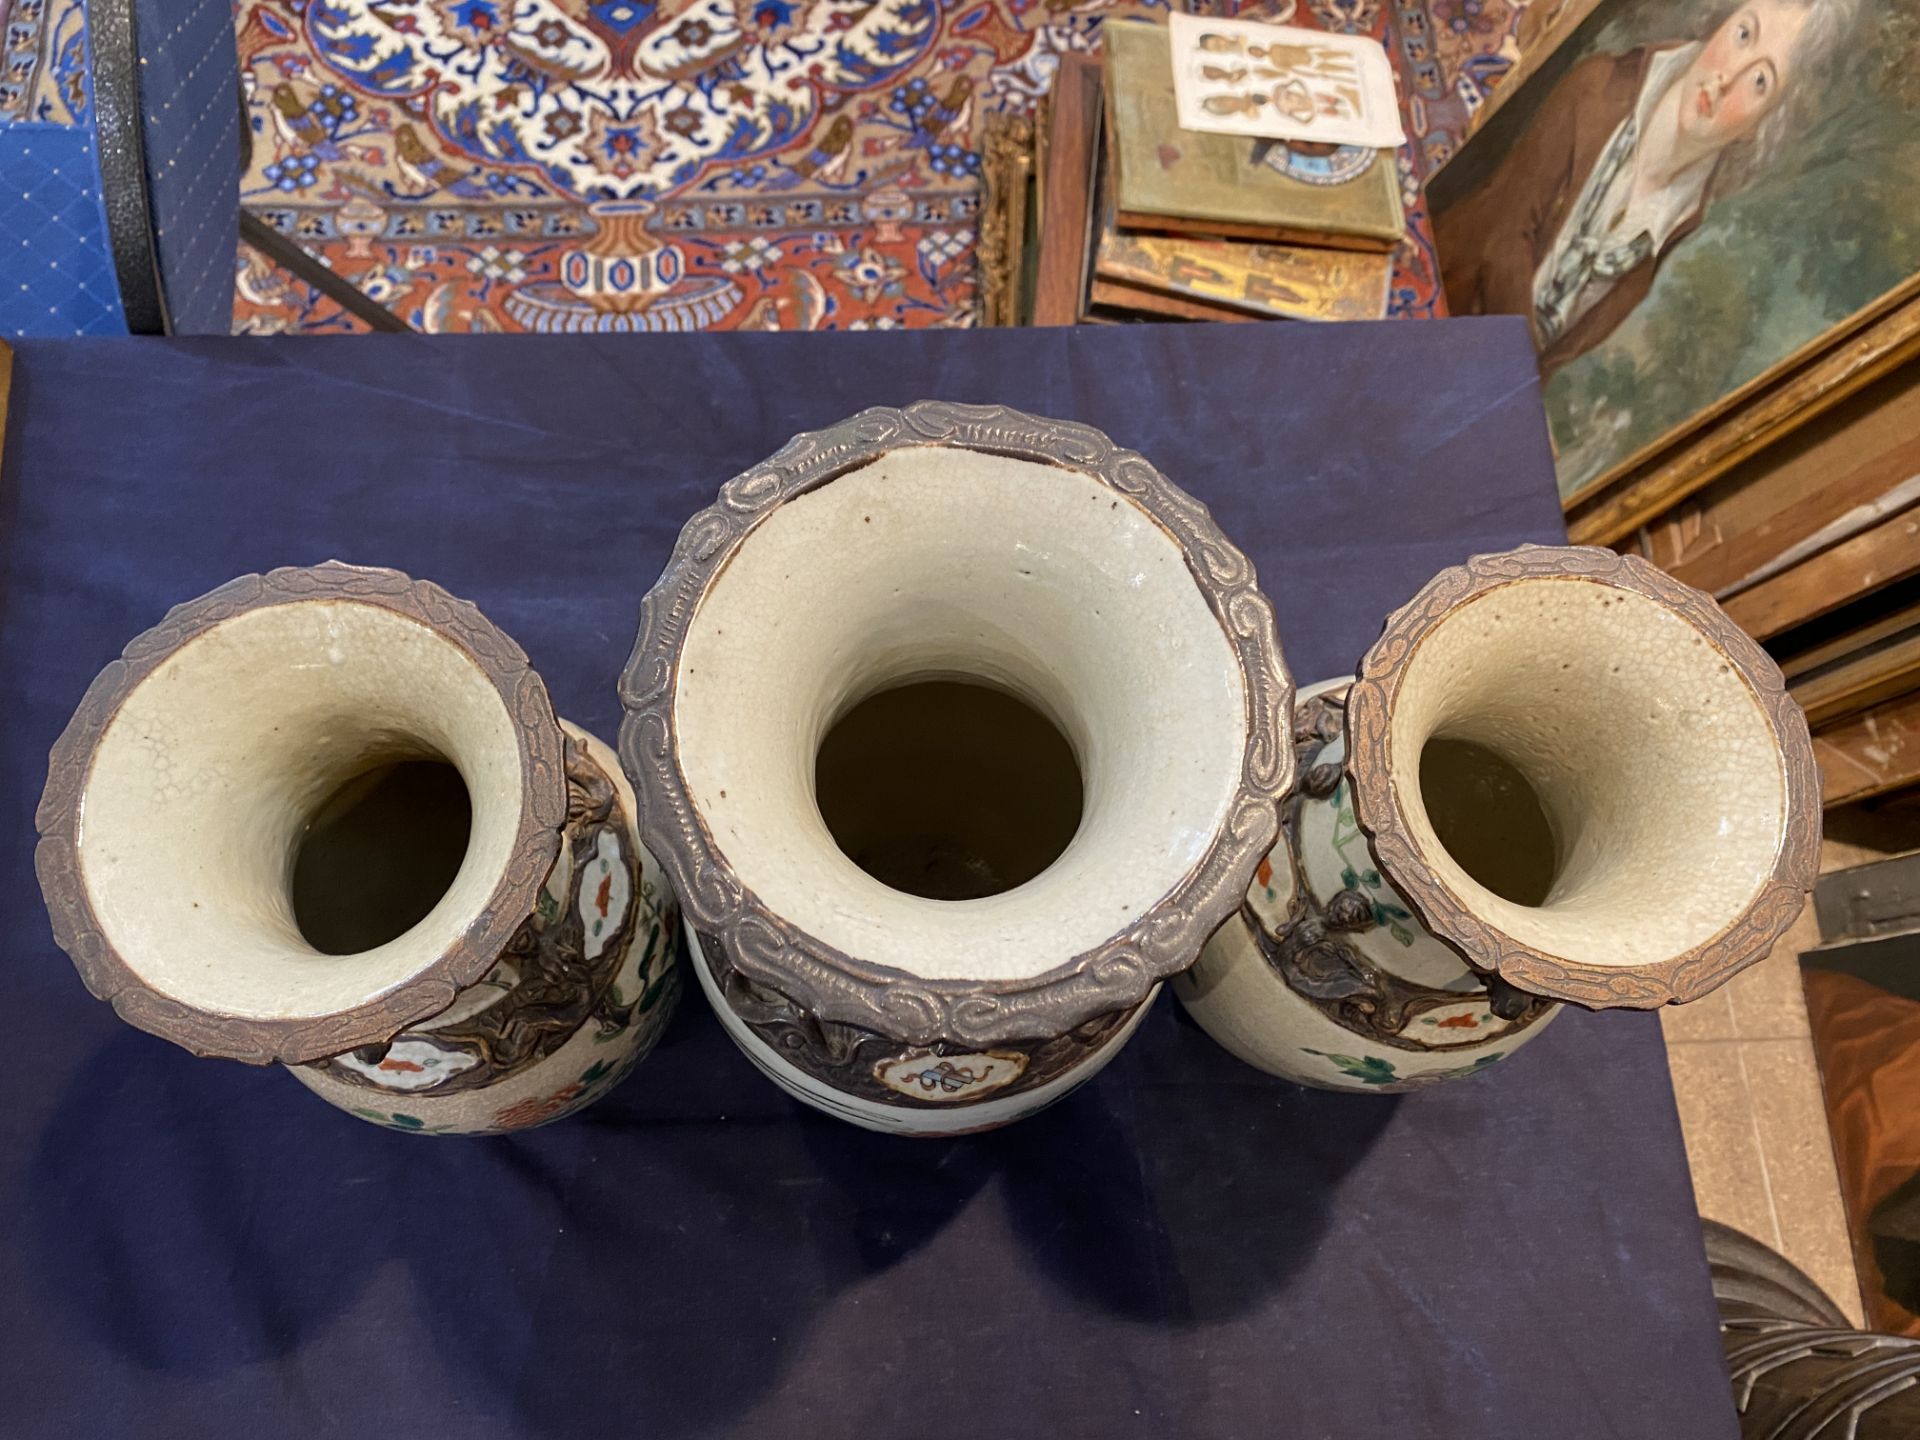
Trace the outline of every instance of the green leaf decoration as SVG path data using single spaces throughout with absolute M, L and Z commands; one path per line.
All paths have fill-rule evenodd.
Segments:
M 605 1076 L 612 1069 L 612 1062 L 607 1060 L 597 1060 L 580 1077 L 579 1084 L 592 1084 Z
M 1390 935 L 1404 948 L 1411 948 L 1414 943 L 1415 937 L 1412 931 L 1407 927 L 1396 920 L 1388 926 Z
M 1358 878 L 1354 870 L 1350 866 L 1343 868 L 1341 873 L 1342 889 L 1354 889 L 1358 882 Z
M 671 982 L 673 973 L 669 968 L 652 981 L 647 987 L 642 996 L 638 1007 L 639 1013 L 645 1014 L 653 1009 Z
M 1422 1083 L 1434 1083 L 1469 1077 L 1505 1058 L 1505 1052 L 1480 1055 L 1470 1064 L 1428 1074 L 1420 1078 Z
M 425 1129 L 425 1122 L 414 1116 L 397 1112 L 391 1114 L 391 1123 L 399 1128 L 412 1130 Z
M 1326 1058 L 1342 1071 L 1366 1084 L 1377 1085 L 1392 1083 L 1399 1079 L 1391 1062 L 1376 1056 L 1359 1057 L 1325 1052 L 1307 1048 L 1304 1053 Z
M 592 1043 L 597 1046 L 611 1042 L 623 1035 L 627 1027 L 621 1023 L 604 1020 L 599 1021 L 592 1037 Z
M 1360 877 L 1363 884 L 1370 888 L 1378 888 L 1381 884 L 1381 878 L 1377 870 L 1367 869 Z

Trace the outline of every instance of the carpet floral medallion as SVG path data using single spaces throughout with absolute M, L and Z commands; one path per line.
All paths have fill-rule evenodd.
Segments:
M 252 145 L 242 203 L 420 330 L 435 331 L 885 328 L 974 324 L 979 119 L 989 109 L 1031 111 L 1048 88 L 1060 52 L 1093 48 L 1106 18 L 1165 15 L 1151 0 L 238 0 L 235 19 Z M 355 330 L 361 323 L 253 251 L 241 250 L 235 328 L 248 332 Z M 1482 5 L 1504 17 L 1508 0 L 1214 0 L 1209 12 L 1272 17 L 1386 39 L 1392 11 Z M 1412 225 L 1396 270 L 1391 313 L 1414 318 L 1442 310 L 1411 146 L 1400 157 Z

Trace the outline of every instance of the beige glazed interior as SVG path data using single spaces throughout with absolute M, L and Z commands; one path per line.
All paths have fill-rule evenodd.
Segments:
M 1472 913 L 1520 943 L 1549 956 L 1599 966 L 1634 967 L 1678 956 L 1711 939 L 1739 917 L 1770 877 L 1786 833 L 1786 779 L 1775 734 L 1752 688 L 1721 650 L 1684 618 L 1644 595 L 1577 575 L 1520 579 L 1482 593 L 1446 615 L 1423 637 L 1405 669 L 1389 721 L 1393 795 L 1415 847 L 1432 872 Z M 1444 819 L 1435 812 L 1436 761 L 1450 767 L 1472 751 L 1516 769 L 1551 834 L 1536 842 L 1550 849 L 1532 878 L 1495 875 L 1472 861 L 1476 827 L 1513 821 L 1514 809 L 1490 803 Z M 1537 905 L 1501 897 L 1530 887 Z
M 147 986 L 199 1011 L 252 1018 L 320 1017 L 357 1007 L 420 973 L 455 944 L 487 907 L 518 840 L 523 808 L 523 753 L 517 726 L 495 685 L 460 647 L 419 623 L 372 604 L 313 599 L 256 609 L 222 621 L 188 641 L 135 687 L 99 737 L 84 790 L 78 835 L 82 880 L 106 938 Z M 302 931 L 293 902 L 295 867 L 312 824 L 338 808 L 356 778 L 405 761 L 443 761 L 456 768 L 472 810 L 463 854 L 437 902 L 422 896 L 424 917 L 396 937 L 357 953 L 325 954 Z
M 1017 980 L 1043 974 L 1122 932 L 1187 877 L 1211 847 L 1241 786 L 1249 704 L 1237 654 L 1170 535 L 1142 509 L 1104 484 L 1064 468 L 961 449 L 927 447 L 897 450 L 780 506 L 749 535 L 711 586 L 690 625 L 675 676 L 674 716 L 683 781 L 722 858 L 769 909 L 839 952 L 929 979 Z M 954 692 L 926 681 L 961 681 L 1012 697 L 1057 730 L 1078 773 L 1079 817 L 1058 857 L 1001 892 L 947 900 L 894 888 L 866 871 L 835 842 L 816 792 L 823 742 L 841 719 L 880 692 L 903 691 L 902 716 Z M 866 776 L 899 812 L 948 803 L 931 793 L 936 760 L 874 732 Z M 1070 778 L 1050 772 L 1024 779 L 1013 756 L 997 768 L 988 739 L 996 707 L 977 696 L 952 703 L 984 718 L 954 733 L 1017 799 L 1028 790 L 1071 796 Z

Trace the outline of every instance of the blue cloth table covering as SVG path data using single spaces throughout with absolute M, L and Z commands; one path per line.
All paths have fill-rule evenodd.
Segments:
M 92 675 L 169 606 L 243 572 L 334 557 L 404 568 L 474 600 L 529 651 L 562 713 L 610 738 L 638 608 L 685 516 L 796 431 L 918 397 L 1002 402 L 1099 426 L 1200 496 L 1257 562 L 1301 681 L 1348 672 L 1390 610 L 1449 562 L 1562 533 L 1529 341 L 1520 322 L 1498 319 L 1397 326 L 1207 326 L 872 336 L 23 342 L 0 483 L 0 671 L 8 690 L 0 864 L 9 919 L 7 1083 L 0 1119 L 0 1433 L 10 1437 L 850 1437 L 975 1436 L 1729 1440 L 1737 1431 L 1658 1025 L 1651 1015 L 1574 1013 L 1490 1075 L 1398 1098 L 1299 1090 L 1230 1059 L 1164 998 L 1118 1061 L 1066 1102 L 1001 1132 L 937 1143 L 873 1136 L 803 1110 L 753 1070 L 692 990 L 657 1053 L 603 1103 L 564 1123 L 505 1140 L 436 1140 L 388 1133 L 327 1107 L 277 1071 L 199 1059 L 117 1022 L 52 945 L 31 869 L 32 819 L 48 748 Z

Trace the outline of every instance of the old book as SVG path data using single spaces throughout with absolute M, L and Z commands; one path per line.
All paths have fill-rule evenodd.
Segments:
M 1097 277 L 1090 283 L 1089 305 L 1115 312 L 1135 312 L 1150 317 L 1201 321 L 1256 322 L 1259 317 L 1235 309 L 1189 300 L 1179 296 L 1104 280 Z
M 1386 314 L 1391 271 L 1390 255 L 1193 237 L 1119 232 L 1111 210 L 1105 212 L 1093 260 L 1096 279 L 1158 292 L 1192 302 L 1269 318 L 1320 320 L 1380 319 Z
M 1394 153 L 1355 147 L 1308 146 L 1293 142 L 1188 131 L 1177 125 L 1168 35 L 1160 25 L 1114 21 L 1104 26 L 1107 125 L 1113 148 L 1119 229 L 1148 230 L 1375 251 L 1391 250 L 1405 234 Z
M 1392 259 L 1385 254 L 1172 235 L 1121 232 L 1117 227 L 1110 148 L 1101 143 L 1094 206 L 1099 222 L 1093 257 L 1094 282 L 1124 287 L 1132 293 L 1155 292 L 1174 304 L 1139 307 L 1188 318 L 1379 319 L 1386 314 Z
M 1096 260 L 1096 274 L 1102 280 L 1144 288 L 1257 317 L 1316 320 L 1380 319 L 1386 314 L 1391 266 L 1386 255 L 1153 235 L 1127 235 L 1109 231 L 1102 234 Z

